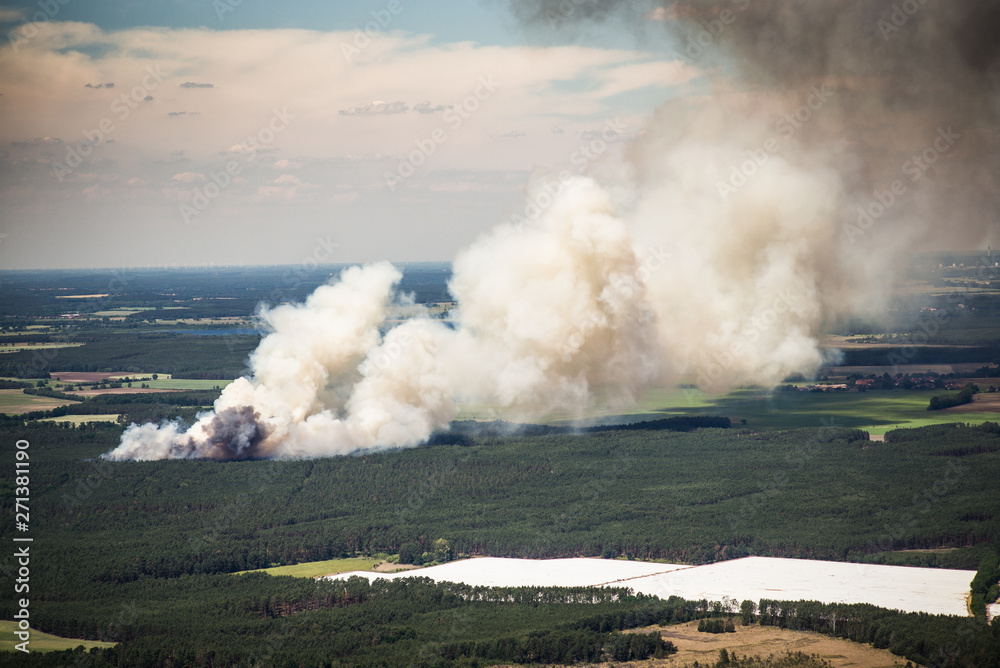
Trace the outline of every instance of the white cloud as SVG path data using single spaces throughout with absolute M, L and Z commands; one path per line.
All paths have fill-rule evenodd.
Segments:
M 4 115 L 0 142 L 11 154 L 0 158 L 0 171 L 18 174 L 19 186 L 3 203 L 22 212 L 25 225 L 60 220 L 58 202 L 80 195 L 79 184 L 96 171 L 126 175 L 101 192 L 99 220 L 120 221 L 136 239 L 153 238 L 181 222 L 176 203 L 234 162 L 240 173 L 200 218 L 218 227 L 265 229 L 276 214 L 262 214 L 253 204 L 288 205 L 290 227 L 328 218 L 324 205 L 350 206 L 362 193 L 385 192 L 385 173 L 436 136 L 433 153 L 413 178 L 420 186 L 390 197 L 373 198 L 372 220 L 396 221 L 409 216 L 414 227 L 487 228 L 514 199 L 521 184 L 485 185 L 463 175 L 487 172 L 526 174 L 536 166 L 563 165 L 580 145 L 580 132 L 600 127 L 603 120 L 619 117 L 636 129 L 649 110 L 622 93 L 681 83 L 699 75 L 699 70 L 642 52 L 572 46 L 539 48 L 435 42 L 432 37 L 382 32 L 348 64 L 339 46 L 354 39 L 353 33 L 304 30 L 234 30 L 143 28 L 107 32 L 87 23 L 52 21 L 37 25 L 37 34 L 18 48 L 0 44 Z M 52 176 L 52 162 L 66 159 L 67 151 L 102 127 L 104 139 L 62 183 Z M 445 245 L 433 230 L 414 237 L 438 258 L 469 239 L 449 232 Z M 445 196 L 484 192 L 460 211 Z M 91 236 L 94 252 L 117 247 L 96 233 Z M 531 141 L 499 139 L 514 127 Z M 372 248 L 368 256 L 385 257 L 387 248 Z M 405 246 L 401 255 L 418 252 Z
M 191 172 L 181 172 L 173 175 L 171 179 L 173 182 L 180 183 L 198 183 L 203 182 L 207 179 L 203 174 Z
M 382 101 L 373 101 L 373 102 L 354 105 L 348 108 L 338 110 L 338 114 L 349 116 L 362 116 L 396 114 L 405 113 L 410 109 L 405 101 L 399 101 L 387 103 Z

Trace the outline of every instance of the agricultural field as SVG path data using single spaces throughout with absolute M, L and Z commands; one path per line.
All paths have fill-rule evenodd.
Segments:
M 736 619 L 734 633 L 708 634 L 697 630 L 698 622 L 689 622 L 678 625 L 641 627 L 629 632 L 642 633 L 655 632 L 678 647 L 678 652 L 670 657 L 651 663 L 658 668 L 676 668 L 689 667 L 696 662 L 704 667 L 714 665 L 719 659 L 720 649 L 743 656 L 782 657 L 789 653 L 801 653 L 816 656 L 834 668 L 888 668 L 905 666 L 906 660 L 885 649 L 875 649 L 869 645 L 809 631 L 793 630 L 767 626 L 745 625 Z
M 58 399 L 40 396 L 27 395 L 19 390 L 0 390 L 0 413 L 9 414 L 18 414 L 36 411 L 44 411 L 53 409 L 58 407 L 72 404 L 74 402 L 63 399 Z
M 380 561 L 373 558 L 358 558 L 354 559 L 336 559 L 273 567 L 248 571 L 241 571 L 235 574 L 241 574 L 255 572 L 264 572 L 274 576 L 286 576 L 310 578 L 322 577 L 350 571 L 367 571 L 373 569 Z
M 106 648 L 112 647 L 117 643 L 69 638 L 65 638 L 31 629 L 30 646 L 31 651 L 43 652 L 73 649 L 81 646 L 88 650 L 94 647 Z M 0 620 L 0 651 L 9 651 L 13 652 L 18 641 L 14 633 L 17 628 L 17 623 L 12 621 Z
M 85 345 L 83 342 L 67 342 L 63 343 L 53 342 L 45 342 L 33 343 L 4 343 L 0 344 L 0 354 L 5 353 L 13 353 L 25 351 L 29 351 L 46 350 L 77 347 Z
M 717 602 L 769 599 L 818 601 L 824 603 L 866 603 L 888 609 L 946 615 L 966 615 L 969 583 L 975 575 L 975 571 L 841 563 L 814 560 L 747 557 L 714 564 L 697 566 L 600 559 L 569 559 L 535 560 L 486 558 L 457 561 L 420 570 L 416 575 L 440 582 L 457 582 L 474 586 L 501 587 L 577 587 L 581 586 L 628 587 L 637 592 L 665 599 L 676 596 L 690 600 Z M 369 578 L 403 578 L 412 576 L 407 573 L 387 574 L 368 572 L 345 572 L 332 577 L 343 580 L 355 575 Z
M 77 426 L 81 424 L 92 422 L 106 422 L 115 423 L 120 418 L 119 414 L 83 414 L 79 415 L 70 415 L 58 417 L 46 418 L 39 420 L 40 422 L 65 423 Z

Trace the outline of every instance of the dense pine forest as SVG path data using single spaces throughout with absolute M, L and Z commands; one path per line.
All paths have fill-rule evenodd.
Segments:
M 757 433 L 735 428 L 691 431 L 620 429 L 505 437 L 465 432 L 462 442 L 352 457 L 299 461 L 203 461 L 105 462 L 96 457 L 116 445 L 122 426 L 92 423 L 75 428 L 58 424 L 9 422 L 1 429 L 6 443 L 22 437 L 32 444 L 32 616 L 37 629 L 71 637 L 122 640 L 114 650 L 94 651 L 94 665 L 251 665 L 264 637 L 291 638 L 286 621 L 293 618 L 294 638 L 278 652 L 297 665 L 373 665 L 429 651 L 425 665 L 488 665 L 492 662 L 579 662 L 611 657 L 664 655 L 671 648 L 652 639 L 620 638 L 617 631 L 724 614 L 709 604 L 621 596 L 594 603 L 595 591 L 478 592 L 426 582 L 335 585 L 261 575 L 234 576 L 235 571 L 327 558 L 389 552 L 413 542 L 429 550 L 436 539 L 445 538 L 457 554 L 532 557 L 596 556 L 653 559 L 697 563 L 755 554 L 976 568 L 1000 538 L 1000 508 L 984 495 L 1000 474 L 1000 427 L 942 426 L 890 432 L 884 443 L 869 441 L 863 431 L 827 428 Z M 935 653 L 952 650 L 958 665 L 993 666 L 1000 626 L 967 620 L 857 608 L 835 614 L 844 621 L 825 628 L 823 607 L 756 603 L 751 621 L 817 630 L 874 644 L 928 665 Z M 1 504 L 12 511 L 14 489 L 5 481 Z M 952 552 L 896 552 L 919 547 L 956 547 Z M 959 633 L 971 633 L 976 642 L 954 643 Z M 564 601 L 540 608 L 534 598 Z M 3 615 L 10 619 L 12 602 L 4 600 Z M 51 660 L 35 654 L 38 666 Z

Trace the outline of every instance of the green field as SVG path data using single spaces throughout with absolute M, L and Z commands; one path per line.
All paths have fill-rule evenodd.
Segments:
M 45 633 L 32 629 L 28 648 L 32 652 L 56 651 L 60 650 L 73 649 L 81 645 L 88 649 L 95 647 L 112 647 L 117 643 L 65 638 Z M 15 651 L 15 645 L 19 643 L 14 633 L 17 629 L 17 624 L 12 621 L 0 621 L 0 651 Z
M 69 405 L 75 402 L 58 399 L 24 394 L 20 389 L 0 390 L 0 413 L 15 414 L 43 410 L 50 410 L 59 406 Z
M 747 428 L 769 430 L 819 426 L 821 418 L 840 426 L 865 429 L 873 434 L 883 434 L 888 430 L 958 422 L 977 424 L 988 421 L 1000 421 L 1000 412 L 982 412 L 926 411 L 930 398 L 947 391 L 901 390 L 857 392 L 778 392 L 744 389 L 713 397 L 697 389 L 653 388 L 645 393 L 634 406 L 624 410 L 599 409 L 587 411 L 578 416 L 562 413 L 551 413 L 543 419 L 531 421 L 544 424 L 558 424 L 576 420 L 616 422 L 631 422 L 683 415 L 721 415 L 729 417 L 738 425 L 745 419 Z M 465 405 L 458 416 L 458 420 L 482 420 L 503 419 L 520 422 L 517 413 L 479 405 Z
M 616 408 L 601 406 L 578 412 L 554 411 L 542 417 L 531 416 L 530 422 L 538 424 L 554 424 L 584 420 L 602 420 L 608 418 L 621 418 L 625 421 L 635 421 L 639 419 L 653 419 L 690 414 L 702 414 L 715 404 L 716 399 L 698 389 L 666 387 L 656 387 L 648 390 L 636 401 L 635 405 Z M 462 405 L 457 420 L 486 420 L 501 419 L 518 422 L 528 420 L 518 415 L 516 411 L 480 403 L 467 403 Z
M 736 422 L 746 418 L 746 426 L 753 429 L 785 429 L 817 426 L 822 418 L 839 426 L 866 429 L 869 433 L 883 434 L 888 430 L 900 427 L 908 428 L 957 422 L 977 424 L 987 421 L 1000 421 L 1000 413 L 976 413 L 945 411 L 930 412 L 926 410 L 931 397 L 946 392 L 910 390 L 823 393 L 815 392 L 781 392 L 769 393 L 761 391 L 740 390 L 714 400 L 705 411 L 728 416 Z
M 238 574 L 262 571 L 275 576 L 286 576 L 311 578 L 353 571 L 370 571 L 379 561 L 372 558 L 348 558 L 346 559 L 335 559 L 274 567 L 252 571 L 243 571 Z
M 228 380 L 212 379 L 173 379 L 169 378 L 165 379 L 161 377 L 156 380 L 152 380 L 139 382 L 133 382 L 133 387 L 138 387 L 144 383 L 150 388 L 166 390 L 192 390 L 213 389 L 216 387 L 222 388 L 232 382 Z

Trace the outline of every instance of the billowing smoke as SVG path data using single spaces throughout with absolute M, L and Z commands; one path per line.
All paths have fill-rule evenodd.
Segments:
M 937 3 L 867 1 L 690 0 L 646 6 L 641 13 L 625 0 L 512 0 L 513 12 L 535 31 L 557 31 L 598 21 L 663 29 L 665 39 L 699 76 L 658 110 L 622 161 L 597 164 L 593 175 L 542 179 L 528 189 L 538 215 L 501 225 L 458 255 L 450 288 L 459 305 L 451 322 L 417 316 L 385 331 L 397 307 L 398 270 L 387 264 L 350 268 L 299 305 L 283 305 L 261 312 L 269 332 L 250 359 L 252 374 L 227 386 L 211 411 L 188 428 L 176 423 L 131 425 L 109 459 L 314 457 L 419 444 L 448 424 L 466 402 L 527 418 L 556 411 L 581 415 L 594 405 L 626 405 L 648 386 L 688 380 L 715 392 L 742 383 L 775 384 L 791 373 L 813 374 L 826 360 L 820 337 L 837 320 L 862 312 L 870 317 L 885 304 L 902 254 L 938 247 L 967 248 L 990 242 L 996 232 L 997 9 L 988 2 Z

